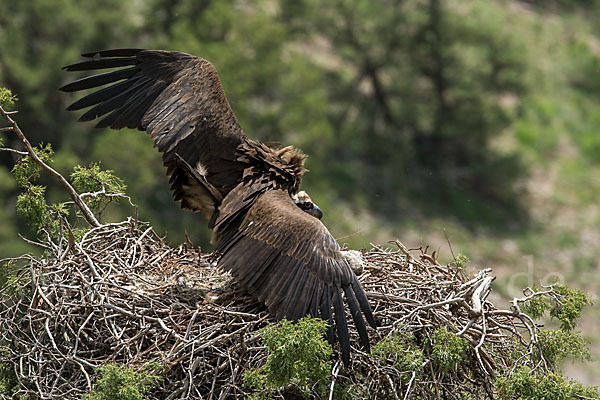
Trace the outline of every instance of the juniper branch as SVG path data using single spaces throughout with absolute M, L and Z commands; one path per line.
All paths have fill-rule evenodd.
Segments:
M 15 132 L 25 146 L 28 155 L 43 169 L 60 182 L 71 198 L 81 211 L 84 217 L 89 224 L 94 227 L 99 227 L 101 225 L 92 212 L 69 182 L 59 173 L 39 158 L 29 141 L 16 122 L 10 116 L 14 112 L 7 112 L 0 106 L 0 113 L 5 120 L 10 124 L 11 131 Z

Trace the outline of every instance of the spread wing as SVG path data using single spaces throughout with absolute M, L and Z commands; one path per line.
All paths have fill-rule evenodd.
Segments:
M 62 87 L 61 91 L 72 92 L 105 86 L 70 105 L 67 110 L 76 110 L 92 107 L 81 116 L 80 121 L 87 121 L 102 117 L 96 126 L 120 129 L 125 127 L 146 130 L 151 136 L 156 147 L 161 151 L 174 192 L 187 193 L 176 183 L 186 178 L 176 176 L 183 173 L 175 160 L 176 153 L 224 195 L 239 183 L 244 166 L 235 159 L 235 149 L 247 138 L 241 129 L 230 107 L 215 69 L 211 63 L 201 58 L 178 52 L 129 49 L 118 49 L 82 54 L 90 60 L 65 67 L 66 71 L 84 71 L 100 69 L 111 69 L 110 71 L 77 80 Z
M 330 323 L 329 340 L 333 342 L 333 321 L 334 317 L 344 362 L 348 364 L 350 349 L 347 324 L 342 296 L 343 292 L 364 348 L 369 349 L 368 335 L 361 311 L 372 326 L 376 325 L 365 293 L 354 273 L 341 253 L 339 245 L 320 221 L 299 209 L 293 202 L 287 192 L 282 190 L 273 190 L 260 195 L 249 209 L 240 223 L 233 227 L 216 226 L 218 249 L 222 254 L 220 265 L 232 272 L 236 279 L 250 294 L 266 304 L 270 312 L 278 318 L 297 319 L 307 314 L 320 317 Z

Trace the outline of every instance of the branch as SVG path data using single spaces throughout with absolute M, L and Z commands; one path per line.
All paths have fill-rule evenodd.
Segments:
M 330 387 L 329 398 L 329 400 L 332 400 L 334 395 L 334 388 L 338 375 L 341 365 L 339 360 L 338 360 L 332 370 L 332 379 Z
M 15 121 L 10 117 L 10 113 L 6 111 L 0 106 L 0 113 L 5 120 L 10 124 L 12 128 L 11 130 L 16 133 L 23 143 L 24 144 L 28 154 L 36 163 L 56 179 L 60 182 L 77 206 L 78 206 L 87 222 L 93 227 L 99 227 L 101 225 L 87 205 L 83 201 L 77 192 L 62 175 L 41 160 L 35 152 L 32 146 Z
M 15 153 L 20 155 L 23 156 L 29 155 L 29 153 L 27 152 L 20 151 L 15 149 L 2 147 L 1 149 L 0 147 L 0 151 L 3 151 Z M 13 130 L 12 127 L 8 130 L 11 131 Z M 0 132 L 4 131 L 0 129 Z M 4 127 L 3 129 L 5 129 Z
M 129 203 L 133 208 L 137 206 L 132 202 L 131 197 L 126 195 L 123 193 L 119 193 L 107 192 L 104 183 L 101 182 L 103 188 L 99 191 L 93 192 L 86 192 L 79 195 L 82 199 L 90 197 L 92 198 L 96 198 L 100 196 L 107 198 L 122 198 L 127 199 Z

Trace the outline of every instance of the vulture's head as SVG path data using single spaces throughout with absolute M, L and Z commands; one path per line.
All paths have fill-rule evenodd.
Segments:
M 304 191 L 301 191 L 293 198 L 296 205 L 305 212 L 309 214 L 318 219 L 322 218 L 323 214 L 320 208 L 315 204 L 312 201 L 308 194 Z

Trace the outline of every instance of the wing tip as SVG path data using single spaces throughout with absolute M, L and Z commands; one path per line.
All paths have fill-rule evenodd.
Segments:
M 112 49 L 104 50 L 82 53 L 81 56 L 86 58 L 103 57 L 128 57 L 133 56 L 141 51 L 145 49 L 137 48 L 118 48 L 116 49 Z
M 58 90 L 64 92 L 73 92 L 78 90 L 73 87 L 73 82 L 60 86 Z

